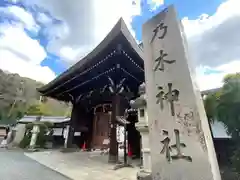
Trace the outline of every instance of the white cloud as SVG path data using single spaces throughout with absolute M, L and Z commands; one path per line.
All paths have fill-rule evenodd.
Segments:
M 206 66 L 204 67 L 201 66 L 197 68 L 197 79 L 199 86 L 201 90 L 205 90 L 217 88 L 222 86 L 223 84 L 223 79 L 226 74 L 230 74 L 240 72 L 240 62 L 239 60 L 237 61 L 233 61 L 229 63 L 219 66 L 211 70 L 215 71 L 219 71 L 218 72 L 207 75 L 204 73 L 207 71 L 205 70 L 211 68 Z
M 77 61 L 95 47 L 106 35 L 111 29 L 120 17 L 123 17 L 132 34 L 135 35 L 131 25 L 133 17 L 141 14 L 140 0 L 135 1 L 123 0 L 80 0 L 72 0 L 70 4 L 67 0 L 62 0 L 60 4 L 58 0 L 24 0 L 31 5 L 34 4 L 44 8 L 56 19 L 62 20 L 63 24 L 57 24 L 53 25 L 52 22 L 46 14 L 41 13 L 37 16 L 37 20 L 47 25 L 46 34 L 50 41 L 47 46 L 47 50 L 61 56 L 67 63 L 72 64 Z M 239 61 L 240 59 L 240 38 L 239 34 L 240 24 L 240 12 L 238 8 L 240 5 L 240 0 L 228 0 L 220 5 L 217 10 L 213 15 L 203 14 L 193 21 L 186 17 L 182 20 L 187 37 L 190 51 L 194 61 L 197 66 L 198 78 L 199 83 L 202 90 L 221 86 L 222 79 L 226 74 L 240 71 Z M 21 58 L 24 62 L 28 61 L 37 66 L 45 56 L 45 50 L 35 41 L 22 32 L 10 28 L 9 33 L 5 32 L 5 36 L 2 42 L 0 40 L 0 46 L 8 46 L 4 50 L 5 55 L 14 59 L 13 56 L 7 55 L 6 50 L 10 50 L 7 42 L 13 42 L 10 47 L 17 53 L 21 52 Z M 35 21 L 25 15 L 20 18 L 26 27 L 35 27 Z M 157 0 L 148 0 L 147 3 L 151 5 L 152 10 L 160 6 L 162 2 Z M 14 7 L 10 12 L 15 15 L 18 10 L 20 15 L 27 11 Z M 206 69 L 221 70 L 220 73 L 205 74 Z M 17 37 L 14 32 L 20 36 L 20 40 L 16 40 L 10 37 Z M 27 48 L 32 47 L 32 52 L 27 52 Z M 49 70 L 49 74 L 51 74 L 50 70 L 45 68 L 44 72 Z M 25 46 L 20 42 L 27 42 Z M 35 71 L 41 70 L 36 68 Z
M 38 44 L 40 43 L 36 40 L 31 39 L 23 30 L 21 27 L 17 26 L 10 25 L 6 24 L 8 25 L 0 25 L 0 31 L 2 34 L 0 42 L 0 48 L 3 49 L 9 49 L 17 54 L 18 54 L 23 57 L 26 61 L 30 61 L 35 64 L 40 64 L 43 59 L 46 58 L 47 55 L 43 47 Z
M 60 49 L 60 53 L 61 57 L 62 57 L 69 60 L 69 61 L 73 60 L 71 61 L 76 62 L 76 59 L 78 59 L 78 60 L 85 56 L 86 54 L 87 56 L 87 52 L 86 49 L 91 49 L 91 47 L 83 46 L 82 47 L 77 49 L 78 48 L 74 48 L 67 46 L 65 46 Z
M 238 0 L 228 0 L 224 2 L 218 7 L 216 12 L 211 16 L 210 16 L 207 14 L 203 14 L 196 20 L 190 20 L 186 17 L 182 20 L 184 25 L 186 34 L 189 36 L 193 36 L 199 34 L 201 34 L 206 31 L 213 28 L 216 28 L 223 23 L 226 23 L 226 20 L 228 20 L 233 17 L 236 17 L 240 15 L 240 12 L 238 7 L 240 6 L 240 1 Z
M 132 16 L 140 14 L 140 3 L 139 1 L 134 4 L 128 0 L 119 1 L 115 0 L 107 0 L 99 2 L 98 0 L 86 0 L 82 1 L 74 0 L 70 3 L 66 0 L 61 2 L 60 4 L 58 0 L 45 1 L 41 0 L 39 1 L 35 1 L 38 6 L 44 8 L 50 12 L 56 19 L 62 20 L 63 24 L 52 24 L 52 19 L 44 13 L 36 12 L 36 21 L 31 14 L 23 8 L 16 6 L 10 6 L 2 8 L 0 10 L 5 13 L 8 17 L 11 16 L 20 21 L 21 23 L 17 22 L 14 24 L 0 25 L 2 35 L 0 41 L 0 65 L 1 69 L 14 73 L 18 73 L 22 76 L 29 77 L 43 82 L 47 82 L 54 78 L 55 74 L 47 67 L 41 67 L 40 64 L 46 56 L 45 49 L 40 45 L 38 41 L 30 38 L 23 30 L 23 28 L 33 31 L 38 31 L 40 28 L 35 21 L 39 22 L 43 24 L 47 27 L 45 33 L 50 41 L 47 47 L 48 50 L 60 56 L 71 64 L 77 60 L 76 57 L 80 58 L 85 55 L 96 45 L 103 39 L 120 17 L 123 17 L 127 23 L 128 27 L 134 35 L 134 32 L 131 27 Z M 34 2 L 30 1 L 24 1 L 33 5 Z
M 58 0 L 36 0 L 36 4 L 44 8 L 50 12 L 52 16 L 63 21 L 65 23 L 51 26 L 47 29 L 47 33 L 51 40 L 47 48 L 49 51 L 60 55 L 63 59 L 71 64 L 79 60 L 82 56 L 87 54 L 91 50 L 102 40 L 111 29 L 120 17 L 123 17 L 133 35 L 135 34 L 131 26 L 132 18 L 136 15 L 140 15 L 141 13 L 140 0 L 133 2 L 134 1 L 124 0 L 121 1 L 117 0 L 81 0 L 83 1 L 74 0 L 70 3 L 66 0 L 60 2 L 59 4 Z M 240 29 L 240 11 L 238 11 L 239 4 L 239 0 L 228 0 L 220 5 L 216 12 L 210 16 L 206 14 L 200 15 L 198 19 L 192 20 L 188 18 L 183 18 L 183 23 L 189 44 L 189 48 L 195 63 L 198 67 L 198 78 L 202 89 L 214 88 L 216 86 L 220 86 L 223 76 L 227 73 L 240 71 L 238 68 L 231 64 L 231 61 L 240 59 L 239 55 L 240 45 L 240 39 L 238 35 L 238 29 Z M 208 75 L 204 74 L 205 68 L 218 69 L 222 67 L 223 73 L 212 74 Z M 156 0 L 149 0 L 147 2 L 153 9 L 159 7 L 163 2 Z M 226 70 L 223 68 L 229 68 Z
M 133 1 L 125 0 L 120 1 L 116 0 L 107 0 L 101 1 L 95 0 L 94 7 L 94 19 L 96 28 L 100 27 L 99 28 L 99 29 L 100 30 L 96 29 L 94 35 L 95 33 L 96 38 L 98 41 L 103 39 L 106 35 L 113 27 L 116 23 L 119 18 L 122 17 L 126 23 L 128 28 L 131 32 L 133 36 L 135 36 L 135 32 L 133 30 L 131 25 L 132 19 L 134 16 L 139 15 L 141 14 L 140 1 L 141 0 L 135 1 L 134 5 L 132 2 Z
M 32 31 L 38 31 L 39 27 L 36 23 L 31 13 L 28 12 L 24 9 L 20 7 L 14 5 L 14 6 L 1 7 L 0 9 L 0 13 L 1 12 L 9 16 L 12 16 L 17 19 L 23 23 L 25 28 Z
M 183 23 L 186 34 L 188 39 L 190 51 L 192 52 L 193 58 L 195 62 L 199 65 L 208 66 L 214 67 L 219 66 L 233 60 L 240 59 L 239 51 L 240 49 L 240 38 L 239 34 L 240 22 L 240 11 L 236 8 L 240 6 L 240 1 L 236 0 L 228 0 L 220 5 L 215 13 L 211 16 L 206 14 L 202 14 L 198 19 L 194 20 L 190 20 L 187 18 L 183 18 Z
M 48 24 L 52 23 L 52 19 L 44 13 L 40 13 L 42 12 L 38 13 L 37 17 L 37 21 L 45 25 L 50 25 Z
M 182 21 L 186 35 L 188 40 L 189 48 L 194 63 L 197 67 L 197 73 L 199 85 L 202 90 L 218 87 L 222 85 L 222 79 L 226 74 L 231 73 L 240 72 L 240 38 L 239 34 L 240 24 L 240 11 L 237 9 L 240 5 L 240 0 L 228 0 L 220 5 L 215 13 L 211 16 L 206 14 L 202 14 L 198 19 L 194 20 L 189 20 L 186 16 Z M 205 68 L 215 70 L 221 70 L 221 73 L 204 74 Z
M 134 36 L 134 31 L 132 30 L 131 23 L 133 16 L 140 15 L 141 11 L 140 4 L 140 0 L 135 0 L 135 4 L 130 0 L 100 0 L 72 0 L 70 4 L 68 0 L 62 0 L 60 4 L 58 0 L 40 0 L 30 1 L 26 1 L 31 5 L 34 3 L 50 12 L 53 17 L 57 19 L 61 20 L 65 23 L 62 25 L 57 24 L 57 25 L 48 26 L 47 33 L 51 40 L 47 47 L 49 51 L 61 56 L 65 60 L 71 63 L 78 61 L 77 57 L 81 57 L 82 55 L 87 53 L 91 50 L 102 40 L 115 24 L 120 17 L 123 17 L 128 27 Z M 66 48 L 67 46 L 67 54 L 66 52 Z M 57 35 L 55 34 L 57 31 Z
M 4 70 L 8 71 L 12 73 L 17 73 L 21 76 L 30 78 L 41 82 L 46 83 L 52 80 L 56 76 L 54 72 L 47 67 L 42 67 L 40 64 L 45 58 L 47 55 L 43 47 L 39 44 L 37 40 L 31 39 L 24 31 L 21 25 L 19 26 L 8 25 L 0 25 L 0 33 L 3 33 L 0 37 L 0 68 Z
M 26 61 L 11 51 L 8 50 L 0 49 L 0 66 L 2 70 L 5 70 L 11 73 L 16 73 L 23 77 L 27 77 L 36 80 L 40 82 L 47 83 L 54 79 L 56 76 L 54 72 L 48 67 L 43 67 L 39 65 L 34 64 L 30 62 Z
M 49 39 L 50 43 L 49 41 L 49 46 L 50 46 L 60 39 L 64 39 L 69 35 L 70 31 L 69 27 L 65 24 L 67 23 L 64 23 L 60 24 L 49 24 L 45 30 L 45 32 L 44 32 L 46 36 Z
M 164 4 L 164 0 L 149 0 L 147 1 L 151 8 L 151 11 L 155 11 L 158 7 Z
M 17 3 L 22 0 L 5 0 L 12 3 Z

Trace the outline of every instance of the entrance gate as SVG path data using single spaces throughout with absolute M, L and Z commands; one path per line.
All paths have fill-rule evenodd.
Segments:
M 97 149 L 108 148 L 108 145 L 107 145 L 103 143 L 105 139 L 106 140 L 109 139 L 109 132 L 110 130 L 109 123 L 111 119 L 111 117 L 110 113 L 105 110 L 105 105 L 99 105 L 101 106 L 97 106 L 95 109 L 93 125 L 93 132 L 92 147 L 93 149 Z

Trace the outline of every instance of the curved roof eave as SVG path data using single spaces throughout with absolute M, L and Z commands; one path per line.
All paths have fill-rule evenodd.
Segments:
M 94 58 L 97 54 L 106 48 L 114 39 L 116 37 L 117 37 L 121 32 L 124 36 L 128 41 L 128 42 L 137 54 L 138 54 L 139 58 L 143 59 L 143 52 L 141 48 L 138 45 L 134 38 L 131 34 L 122 18 L 120 18 L 118 22 L 116 24 L 108 34 L 100 43 L 99 45 L 94 48 L 91 52 L 75 64 L 68 69 L 53 80 L 47 84 L 42 87 L 37 89 L 40 93 L 45 94 L 52 88 L 65 78 L 77 71 L 77 70 L 85 64 L 90 60 Z

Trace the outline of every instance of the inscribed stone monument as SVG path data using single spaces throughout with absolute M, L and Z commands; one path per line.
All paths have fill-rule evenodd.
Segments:
M 200 92 L 197 87 L 193 68 L 188 60 L 186 43 L 184 33 L 173 6 L 170 6 L 164 10 L 143 25 L 143 37 L 145 72 L 148 118 L 149 116 L 150 144 L 152 160 L 152 179 L 157 180 L 220 180 L 221 178 L 208 122 L 206 116 L 201 97 Z

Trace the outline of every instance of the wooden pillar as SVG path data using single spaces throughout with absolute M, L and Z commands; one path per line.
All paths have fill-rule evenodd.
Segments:
M 91 151 L 92 146 L 92 142 L 93 136 L 92 137 L 93 133 L 93 122 L 94 118 L 93 111 L 89 112 L 88 111 L 86 118 L 86 119 L 88 123 L 87 127 L 88 126 L 87 138 L 86 147 L 87 145 L 87 150 L 90 151 Z
M 111 124 L 110 128 L 110 143 L 109 158 L 108 162 L 111 163 L 117 163 L 118 159 L 118 145 L 117 140 L 116 127 L 117 125 L 116 120 L 116 116 L 119 115 L 120 101 L 120 97 L 119 95 L 115 95 L 113 96 L 112 105 Z
M 76 104 L 73 104 L 73 106 L 71 116 L 69 127 L 69 129 L 67 137 L 67 142 L 66 146 L 67 148 L 71 148 L 73 146 L 73 142 L 76 125 L 77 117 L 77 108 Z

